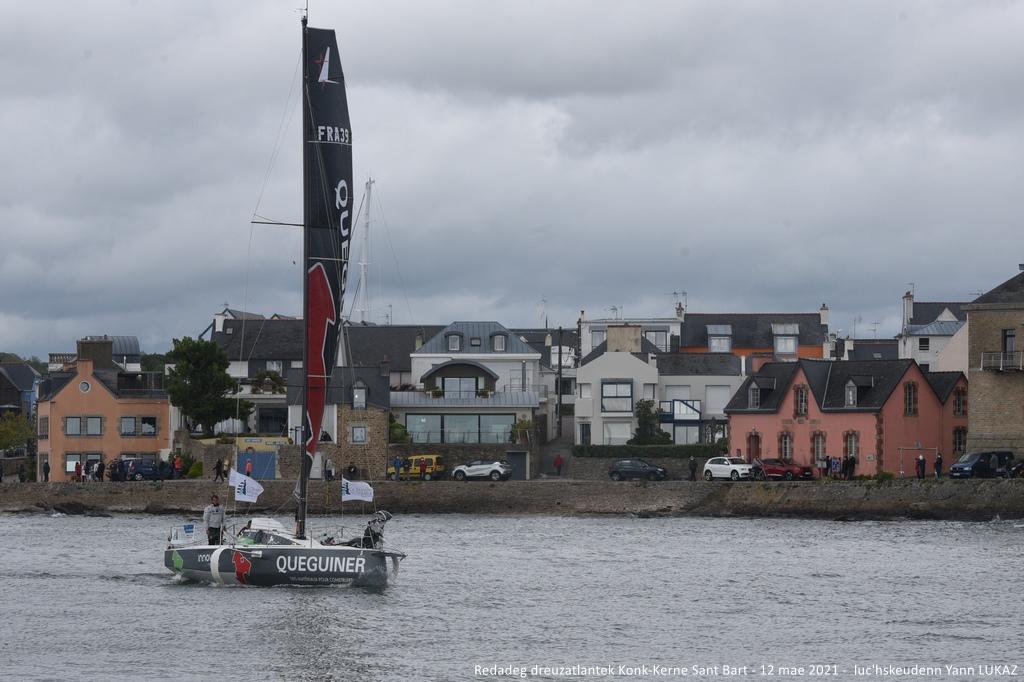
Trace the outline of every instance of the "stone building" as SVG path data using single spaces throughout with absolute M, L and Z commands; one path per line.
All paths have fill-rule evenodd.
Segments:
M 1024 271 L 964 306 L 969 320 L 969 375 L 970 381 L 968 450 L 1011 449 L 1018 458 L 1024 457 L 1024 354 L 1022 344 L 1024 333 Z

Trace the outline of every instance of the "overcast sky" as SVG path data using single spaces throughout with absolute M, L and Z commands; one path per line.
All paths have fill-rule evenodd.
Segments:
M 627 315 L 670 316 L 679 290 L 693 312 L 809 312 L 828 302 L 833 328 L 866 337 L 897 332 L 901 295 L 914 281 L 919 300 L 967 300 L 1014 275 L 1024 256 L 1024 2 L 548 2 L 311 2 L 310 24 L 337 30 L 351 110 L 356 185 L 373 177 L 372 320 L 421 324 L 485 318 L 519 326 L 574 324 L 581 308 L 594 318 L 619 305 Z M 5 2 L 0 18 L 0 350 L 30 355 L 73 350 L 75 338 L 90 334 L 138 335 L 146 352 L 164 351 L 172 338 L 200 333 L 225 302 L 259 312 L 297 314 L 300 306 L 300 236 L 294 228 L 251 227 L 253 211 L 280 221 L 301 220 L 299 92 L 289 95 L 300 51 L 298 2 Z

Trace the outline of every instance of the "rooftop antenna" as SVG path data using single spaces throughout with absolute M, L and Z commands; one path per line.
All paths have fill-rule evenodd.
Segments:
M 862 316 L 858 315 L 853 319 L 853 338 L 856 339 L 857 337 L 857 325 L 863 321 Z
M 687 291 L 674 291 L 664 295 L 672 296 L 677 306 L 681 303 L 685 309 L 687 306 Z
M 877 329 L 880 324 L 881 323 L 876 321 L 871 323 L 871 327 L 874 339 L 877 339 Z
M 608 307 L 604 308 L 604 310 L 609 310 L 612 314 L 612 319 L 616 320 L 620 320 L 621 318 L 622 307 L 620 306 L 613 305 Z
M 912 296 L 916 296 L 916 286 L 914 282 L 909 282 L 905 283 L 908 284 L 911 288 L 911 294 Z

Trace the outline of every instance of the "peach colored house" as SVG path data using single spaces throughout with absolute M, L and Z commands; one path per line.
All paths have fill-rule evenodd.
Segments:
M 169 400 L 162 386 L 162 373 L 126 371 L 112 361 L 110 340 L 81 340 L 76 362 L 61 372 L 52 372 L 42 386 L 37 408 L 38 460 L 36 468 L 41 481 L 43 464 L 48 461 L 51 467 L 50 480 L 55 482 L 72 480 L 77 462 L 100 461 L 109 462 L 123 456 L 133 458 L 155 458 L 169 451 L 173 432 L 169 427 Z
M 856 475 L 872 475 L 883 471 L 914 476 L 914 459 L 924 453 L 929 475 L 933 472 L 935 447 L 943 454 L 945 471 L 966 449 L 967 423 L 967 380 L 961 372 L 926 373 L 912 360 L 831 361 L 802 359 L 796 362 L 766 364 L 744 382 L 727 407 L 733 452 L 746 458 L 775 457 L 814 467 L 821 457 L 843 457 L 851 452 L 857 457 Z

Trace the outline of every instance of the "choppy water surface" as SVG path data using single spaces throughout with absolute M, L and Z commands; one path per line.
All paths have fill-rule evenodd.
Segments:
M 982 679 L 985 665 L 1017 665 L 1017 676 L 1024 679 L 1024 588 L 1020 578 L 1024 528 L 1012 522 L 977 524 L 926 522 L 855 523 L 785 520 L 422 516 L 400 517 L 389 525 L 388 539 L 409 554 L 397 581 L 382 592 L 348 588 L 230 588 L 178 583 L 161 566 L 163 539 L 175 518 L 132 516 L 97 518 L 0 515 L 3 549 L 0 553 L 0 678 L 16 680 L 479 680 L 475 666 L 522 667 L 530 679 L 678 679 L 682 672 L 639 668 L 644 665 L 681 666 L 748 666 L 748 674 L 729 679 L 823 679 L 821 674 L 762 676 L 762 667 L 837 665 L 835 679 Z M 853 665 L 974 666 L 974 671 L 912 676 L 854 673 Z M 530 674 L 533 666 L 610 666 L 616 675 L 589 675 Z

